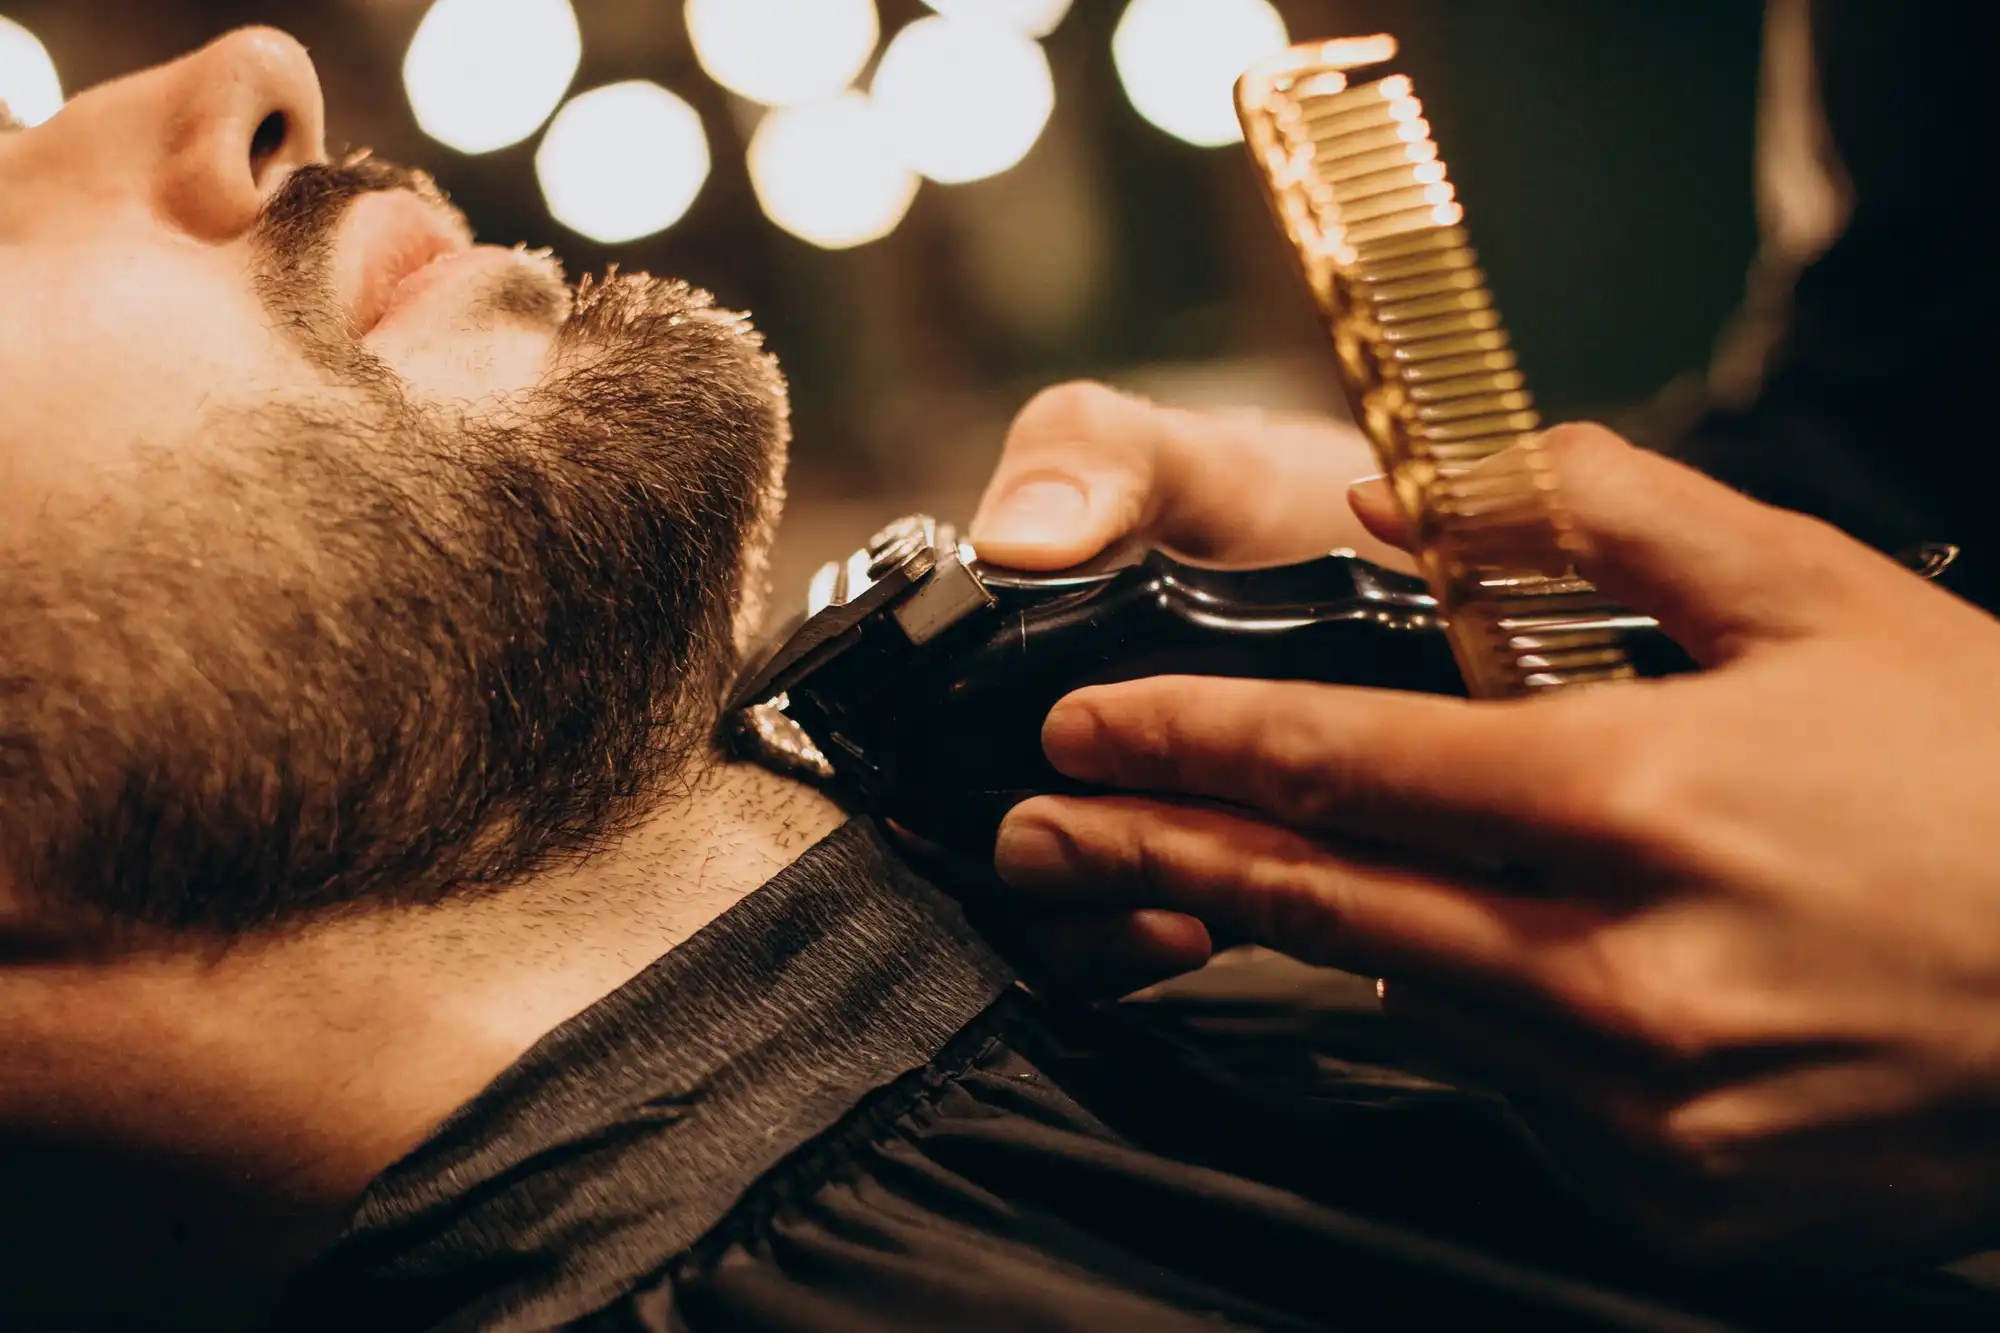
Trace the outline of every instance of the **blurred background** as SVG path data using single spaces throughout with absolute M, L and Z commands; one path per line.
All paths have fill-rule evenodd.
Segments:
M 798 445 L 777 573 L 779 605 L 795 601 L 813 564 L 852 548 L 888 517 L 915 508 L 967 520 L 1013 412 L 1041 385 L 1084 375 L 1183 404 L 1342 412 L 1321 333 L 1236 140 L 1228 88 L 1241 68 L 1290 40 L 1387 30 L 1398 37 L 1534 387 L 1550 415 L 1621 418 L 1701 366 L 1740 289 L 1755 243 L 1751 177 L 1761 5 L 1746 0 L 727 0 L 0 0 L 0 93 L 31 123 L 54 111 L 63 94 L 170 57 L 246 22 L 283 26 L 311 47 L 327 93 L 331 147 L 363 147 L 431 170 L 488 240 L 553 246 L 575 275 L 614 264 L 683 276 L 756 316 L 792 379 Z

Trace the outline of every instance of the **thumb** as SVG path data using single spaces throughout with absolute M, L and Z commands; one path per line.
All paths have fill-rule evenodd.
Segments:
M 1852 617 L 1860 596 L 1887 575 L 1905 576 L 1888 560 L 1819 521 L 1759 503 L 1689 467 L 1633 445 L 1599 425 L 1579 424 L 1554 427 L 1539 438 L 1579 542 L 1578 571 L 1631 609 L 1658 618 L 1664 631 L 1705 666 L 1734 657 L 1760 641 L 1792 639 Z
M 1336 545 L 1365 546 L 1338 518 L 1339 496 L 1372 456 L 1360 433 L 1322 421 L 1257 413 L 1211 414 L 1160 406 L 1087 382 L 1046 389 L 1024 408 L 1008 433 L 1001 461 L 968 533 L 983 558 L 1024 569 L 1060 568 L 1089 559 L 1126 538 L 1142 537 L 1185 556 L 1227 563 L 1271 563 L 1308 558 Z M 1364 550 L 1374 559 L 1389 553 Z
M 1159 465 L 1162 410 L 1097 384 L 1078 382 L 1046 390 L 1029 402 L 1010 427 L 997 471 L 989 484 L 967 533 L 983 557 L 1003 565 L 1032 570 L 1064 568 L 1085 561 L 1131 534 L 1141 525 Z

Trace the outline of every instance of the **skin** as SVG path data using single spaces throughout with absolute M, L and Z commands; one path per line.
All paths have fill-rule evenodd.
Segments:
M 91 1327 L 132 1321 L 213 1329 L 253 1323 L 285 1275 L 327 1238 L 364 1184 L 549 1030 L 604 996 L 745 896 L 843 819 L 814 793 L 749 768 L 700 762 L 606 847 L 481 895 L 436 906 L 348 912 L 224 939 L 195 940 L 141 930 L 110 936 L 72 929 L 0 866 L 0 1191 L 35 1205 L 0 1212 L 0 1325 Z M 311 352 L 275 324 L 253 286 L 252 227 L 291 171 L 324 161 L 321 89 L 306 53 L 283 33 L 246 29 L 177 62 L 83 93 L 43 127 L 0 132 L 0 532 L 31 535 L 130 496 L 140 456 L 200 449 L 220 411 L 275 402 L 343 410 L 346 404 Z M 567 295 L 550 260 L 499 249 L 471 250 L 463 221 L 420 195 L 398 189 L 354 200 L 337 234 L 329 275 L 349 318 L 321 335 L 336 354 L 359 347 L 389 369 L 407 401 L 476 419 L 505 417 L 550 370 Z M 414 251 L 458 257 L 397 290 Z M 283 141 L 256 152 L 258 126 L 283 115 Z
M 1001 828 L 1000 876 L 1045 908 L 1050 955 L 1082 984 L 1109 978 L 1120 988 L 1199 964 L 1215 936 L 1259 942 L 1309 960 L 1385 978 L 1386 1007 L 1515 1100 L 1559 1159 L 1657 1242 L 1696 1259 L 1888 1263 L 1947 1257 L 1990 1246 L 2000 1233 L 2000 888 L 1989 832 L 2000 789 L 2000 623 L 1815 520 L 1758 504 L 1594 426 L 1564 426 L 1543 437 L 1586 547 L 1580 570 L 1633 608 L 1655 615 L 1705 672 L 1514 702 L 1478 702 L 1291 683 L 1162 678 L 1078 691 L 1049 715 L 1043 745 L 1064 773 L 1134 794 L 1024 802 Z M 1081 466 L 1158 531 L 1220 531 L 1230 498 L 1156 448 L 1137 406 Z M 1299 455 L 1252 431 L 1211 441 L 1220 466 L 1285 476 Z M 1334 492 L 1324 457 L 1298 470 L 1298 545 L 1309 546 Z M 1353 511 L 1387 542 L 1405 537 L 1387 488 L 1371 480 L 1354 488 Z

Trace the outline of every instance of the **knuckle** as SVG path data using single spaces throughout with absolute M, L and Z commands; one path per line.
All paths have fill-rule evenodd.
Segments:
M 1686 1174 L 1703 1181 L 1726 1182 L 1741 1174 L 1746 1154 L 1764 1138 L 1763 1128 L 1750 1109 L 1727 1097 L 1711 1097 L 1679 1102 L 1658 1115 L 1656 1133 L 1658 1143 Z
M 1551 812 L 1559 823 L 1596 844 L 1634 850 L 1653 849 L 1678 829 L 1688 808 L 1690 785 L 1695 776 L 1677 753 L 1671 739 L 1651 725 L 1636 725 L 1629 711 L 1587 709 L 1572 713 L 1566 728 L 1574 734 L 1553 736 L 1550 750 L 1591 755 L 1589 764 L 1569 766 L 1548 790 L 1561 808 Z
M 1644 482 L 1642 452 L 1609 429 L 1594 423 L 1569 423 L 1553 427 L 1538 438 L 1538 449 L 1566 508 L 1576 517 L 1588 545 L 1594 543 L 1600 535 L 1594 531 L 1601 515 L 1616 514 L 1630 506 L 1632 490 Z
M 1772 508 L 1763 515 L 1768 528 L 1763 545 L 1785 562 L 1787 598 L 1795 606 L 1812 608 L 1821 615 L 1848 610 L 1868 592 L 1881 585 L 1881 575 L 1893 572 L 1899 576 L 1893 581 L 1901 592 L 1901 575 L 1863 551 L 1851 536 L 1826 521 L 1813 516 Z
M 1670 1164 L 1677 1175 L 1681 1169 L 1672 1139 L 1672 1110 L 1651 1098 L 1615 1094 L 1608 1097 L 1597 1110 L 1602 1132 L 1616 1150 L 1633 1155 L 1636 1160 L 1657 1168 L 1663 1164 Z
M 1675 1064 L 1704 1060 L 1734 1045 L 1736 1035 L 1716 997 L 1727 983 L 1715 949 L 1698 931 L 1657 929 L 1643 916 L 1633 924 L 1597 932 L 1570 962 L 1563 990 L 1591 1024 L 1607 1036 Z
M 1549 429 L 1539 437 L 1539 446 L 1562 487 L 1587 484 L 1605 468 L 1628 456 L 1634 448 L 1614 432 L 1595 422 L 1563 423 Z
M 1339 805 L 1340 766 L 1327 755 L 1309 754 L 1298 738 L 1281 730 L 1265 734 L 1255 759 L 1254 788 L 1257 804 L 1291 824 L 1309 827 L 1322 825 Z
M 1066 808 L 1062 819 L 1051 826 L 1065 870 L 1072 877 L 1090 880 L 1096 888 L 1116 890 L 1134 885 L 1144 865 L 1144 859 L 1135 854 L 1135 847 L 1144 837 L 1143 821 L 1113 801 L 1088 800 Z
M 1653 1194 L 1654 1203 L 1664 1205 L 1663 1215 L 1677 1215 L 1683 1223 L 1691 1220 L 1685 1210 L 1670 1207 L 1675 1198 L 1726 1187 L 1743 1179 L 1762 1136 L 1754 1126 L 1743 1123 L 1731 1113 L 1715 1114 L 1707 1102 L 1630 1095 L 1612 1097 L 1600 1109 L 1601 1130 L 1615 1149 L 1647 1168 L 1656 1181 L 1672 1185 Z
M 1035 394 L 1016 416 L 1009 442 L 1036 441 L 1051 438 L 1089 438 L 1133 405 L 1136 401 L 1098 381 L 1074 380 L 1044 388 Z
M 1120 826 L 1116 847 L 1116 860 L 1122 877 L 1131 888 L 1145 892 L 1157 889 L 1161 881 L 1163 865 L 1155 847 L 1152 830 L 1138 820 L 1125 820 Z
M 1475 753 L 1473 763 L 1518 767 L 1532 821 L 1586 845 L 1598 845 L 1616 836 L 1629 806 L 1640 807 L 1650 796 L 1638 786 L 1652 772 L 1649 751 L 1655 743 L 1644 728 L 1627 725 L 1627 714 L 1601 705 L 1589 690 L 1567 698 L 1535 698 L 1505 705 L 1532 715 L 1535 748 L 1521 755 L 1517 734 L 1502 732 Z M 1616 790 L 1629 781 L 1633 785 L 1629 797 Z
M 1098 712 L 1096 724 L 1114 736 L 1112 781 L 1119 786 L 1161 788 L 1177 791 L 1204 791 L 1218 787 L 1253 790 L 1269 776 L 1267 771 L 1286 762 L 1273 756 L 1256 706 L 1242 711 L 1231 698 L 1233 682 L 1215 682 L 1199 677 L 1158 677 L 1118 688 L 1116 715 Z
M 1650 843 L 1663 826 L 1671 825 L 1677 797 L 1676 776 L 1657 754 L 1611 758 L 1588 784 L 1580 784 L 1571 795 L 1571 802 L 1581 816 L 1584 830 L 1600 842 L 1626 847 Z
M 1276 827 L 1198 805 L 1173 807 L 1167 817 L 1156 822 L 1144 852 L 1144 872 L 1163 897 L 1213 923 L 1220 923 L 1249 940 L 1271 946 L 1310 962 L 1330 957 L 1347 916 L 1352 893 L 1312 840 Z
M 1152 689 L 1146 689 L 1140 696 L 1124 701 L 1116 710 L 1109 708 L 1107 698 L 1091 698 L 1083 707 L 1098 736 L 1108 742 L 1109 780 L 1116 786 L 1139 788 L 1171 784 L 1180 762 L 1180 730 L 1173 708 Z
M 1302 705 L 1311 701 L 1297 698 L 1270 710 L 1244 735 L 1242 762 L 1250 769 L 1255 802 L 1288 823 L 1308 828 L 1324 826 L 1339 810 L 1351 807 L 1361 788 L 1340 739 L 1340 729 Z
M 1215 858 L 1212 833 L 1199 813 L 1168 805 L 1151 807 L 1144 816 L 1132 818 L 1125 824 L 1119 853 L 1124 875 L 1146 901 L 1179 903 L 1184 896 L 1181 890 L 1188 882 L 1213 880 Z M 1241 865 L 1233 867 L 1228 878 L 1233 889 L 1242 874 Z M 1210 892 L 1222 886 L 1205 884 Z
M 1343 959 L 1351 943 L 1347 927 L 1353 916 L 1352 887 L 1335 874 L 1323 873 L 1310 876 L 1310 882 L 1301 882 L 1296 873 L 1276 873 L 1269 868 L 1253 880 L 1254 900 L 1260 907 L 1260 940 L 1290 956 L 1311 964 L 1330 964 Z

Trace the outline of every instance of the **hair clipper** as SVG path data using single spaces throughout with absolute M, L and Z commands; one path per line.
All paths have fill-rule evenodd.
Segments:
M 1041 724 L 1056 700 L 1081 687 L 1162 674 L 1224 675 L 1460 694 L 1467 693 L 1433 598 L 1423 581 L 1339 551 L 1302 563 L 1254 569 L 1217 569 L 1186 562 L 1157 549 L 1131 549 L 1071 570 L 1032 574 L 987 564 L 947 525 L 914 515 L 894 522 L 846 560 L 827 563 L 812 580 L 807 605 L 745 676 L 726 707 L 724 734 L 734 753 L 824 787 L 851 807 L 885 817 L 926 839 L 970 855 L 988 854 L 999 820 L 1012 805 L 1036 793 L 1092 790 L 1055 772 L 1040 749 Z M 1691 665 L 1647 617 L 1618 612 L 1600 627 L 1619 636 L 1640 674 L 1659 674 Z

